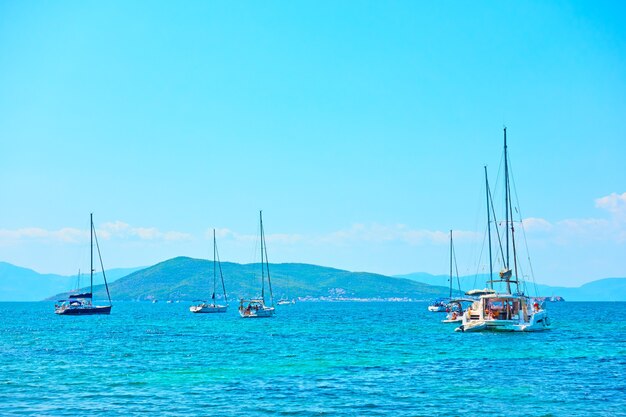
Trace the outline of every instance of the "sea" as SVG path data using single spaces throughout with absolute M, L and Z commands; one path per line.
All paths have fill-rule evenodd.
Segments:
M 454 332 L 455 324 L 441 324 L 444 314 L 427 312 L 427 302 L 305 302 L 277 307 L 275 318 L 241 320 L 233 303 L 226 314 L 191 314 L 188 303 L 115 302 L 110 316 L 56 316 L 50 302 L 0 304 L 0 416 L 122 416 L 145 415 L 168 416 L 458 416 L 466 415 L 529 416 L 626 416 L 626 303 L 597 303 L 567 302 L 547 304 L 553 328 L 546 332 L 505 334 Z

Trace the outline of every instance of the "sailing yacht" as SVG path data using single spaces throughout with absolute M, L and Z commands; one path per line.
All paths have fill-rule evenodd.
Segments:
M 55 313 L 59 315 L 85 315 L 110 314 L 112 303 L 107 282 L 95 229 L 93 222 L 93 214 L 90 214 L 91 255 L 90 280 L 90 288 L 89 292 L 69 294 L 68 299 L 58 301 L 59 304 L 55 304 Z M 93 280 L 94 266 L 93 262 L 94 248 L 94 240 L 95 240 L 107 294 L 109 305 L 101 306 L 97 306 L 93 305 Z
M 454 330 L 462 332 L 494 331 L 507 332 L 516 332 L 539 331 L 549 329 L 550 323 L 547 312 L 538 302 L 532 303 L 530 297 L 524 294 L 520 287 L 520 282 L 518 271 L 517 253 L 515 243 L 515 230 L 513 220 L 513 208 L 511 202 L 506 132 L 504 127 L 504 165 L 505 205 L 505 238 L 506 252 L 503 250 L 499 233 L 497 233 L 500 252 L 504 266 L 494 280 L 491 247 L 491 212 L 495 213 L 489 187 L 486 166 L 485 173 L 489 251 L 490 279 L 487 283 L 490 287 L 483 290 L 472 290 L 466 294 L 480 297 L 463 313 L 462 324 Z M 502 292 L 497 292 L 494 288 L 494 284 L 499 284 L 506 289 Z M 512 284 L 516 285 L 516 292 L 512 293 Z M 513 261 L 513 271 L 511 267 L 511 248 Z
M 275 311 L 268 260 L 262 216 L 262 211 L 260 211 L 259 216 L 260 223 L 261 271 L 261 285 L 262 289 L 260 298 L 240 299 L 239 313 L 242 318 L 265 318 L 274 316 Z M 265 300 L 265 276 L 267 276 L 268 287 L 270 298 L 270 306 L 266 305 Z
M 292 305 L 296 303 L 296 302 L 295 298 L 290 298 L 289 295 L 288 290 L 287 293 L 283 293 L 283 296 L 278 300 L 276 304 L 280 306 L 283 305 Z M 289 278 L 287 285 L 287 287 L 291 287 L 291 281 Z
M 428 307 L 428 310 L 432 312 L 446 312 L 449 299 L 445 298 L 436 298 L 438 299 L 434 299 Z
M 456 263 L 456 259 L 453 242 L 453 233 L 450 229 L 450 263 L 449 286 L 449 300 L 446 306 L 446 312 L 448 313 L 442 323 L 457 323 L 461 322 L 463 313 L 468 305 L 475 301 L 474 299 L 464 298 L 453 298 L 453 260 L 455 265 L 457 282 L 460 292 L 460 282 L 459 278 L 458 267 Z
M 204 301 L 196 305 L 190 306 L 190 311 L 193 313 L 225 313 L 228 307 L 223 275 L 216 242 L 215 229 L 213 229 L 213 246 L 214 250 L 213 259 L 213 291 L 211 300 L 212 300 L 210 304 Z M 216 304 L 217 271 L 216 266 L 219 266 L 219 272 L 225 305 Z
M 428 309 L 431 312 L 444 312 L 442 313 L 450 312 L 450 308 L 449 304 L 452 299 L 452 259 L 453 255 L 452 236 L 452 231 L 450 231 L 450 267 L 449 288 L 450 290 L 448 298 L 436 298 L 429 304 Z

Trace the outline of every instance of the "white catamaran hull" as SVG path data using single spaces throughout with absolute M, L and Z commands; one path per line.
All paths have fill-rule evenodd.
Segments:
M 529 321 L 517 320 L 513 319 L 509 320 L 487 319 L 479 320 L 467 320 L 465 317 L 461 326 L 455 329 L 455 331 L 464 332 L 529 332 L 542 331 L 550 329 L 550 322 L 545 310 L 541 310 L 532 314 Z

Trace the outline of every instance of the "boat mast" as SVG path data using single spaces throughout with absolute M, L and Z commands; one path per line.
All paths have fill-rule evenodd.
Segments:
M 485 164 L 484 169 L 485 173 L 486 193 L 487 210 L 488 226 L 488 233 L 489 255 L 489 266 L 490 270 L 489 279 L 490 288 L 493 289 L 493 273 L 492 252 L 491 231 L 490 200 L 490 196 L 488 179 L 487 172 L 487 167 Z
M 90 247 L 91 251 L 90 256 L 90 293 L 93 298 L 93 274 L 94 270 L 93 263 L 93 232 L 94 228 L 93 223 L 93 213 L 90 213 Z
M 110 306 L 112 306 L 112 302 L 111 300 L 110 293 L 107 281 L 104 267 L 97 237 L 94 225 L 93 224 L 93 220 L 91 220 L 92 229 L 91 227 L 92 235 L 92 265 L 91 269 L 92 279 L 91 277 L 92 285 L 93 290 L 93 274 L 94 270 L 93 265 L 93 239 L 95 238 L 96 247 L 97 249 L 105 287 Z M 93 297 L 93 292 L 92 295 Z
M 268 278 L 268 285 L 270 293 L 270 303 L 273 307 L 274 306 L 274 302 L 273 293 L 271 285 L 271 280 L 269 267 L 269 263 L 267 253 L 267 245 L 265 244 L 264 243 L 265 260 Z M 265 237 L 264 230 L 262 230 L 262 240 L 265 241 Z
M 224 300 L 227 304 L 228 301 L 227 298 L 223 276 L 223 272 L 221 267 L 221 263 L 219 255 L 219 252 L 217 248 L 215 236 L 215 228 L 214 231 L 214 251 L 215 253 L 214 260 L 216 255 L 217 259 L 217 264 L 219 268 L 220 276 L 222 285 Z
M 508 234 L 509 220 L 509 192 L 508 169 L 507 144 L 506 135 L 506 127 L 504 127 L 504 148 L 505 182 L 505 222 L 506 238 L 506 257 L 505 268 L 509 269 L 510 258 L 509 255 L 509 238 Z
M 512 213 L 510 201 L 510 190 L 508 166 L 507 138 L 506 135 L 506 127 L 504 127 L 504 153 L 505 175 L 505 213 L 506 221 L 505 219 L 506 239 L 506 263 L 505 268 L 507 269 L 505 276 L 507 287 L 507 293 L 511 294 L 510 277 L 511 279 L 510 264 L 509 237 L 509 217 L 511 221 L 511 235 L 513 235 Z
M 213 303 L 215 306 L 215 300 L 216 280 L 216 244 L 215 229 L 213 229 L 213 240 L 214 246 L 213 267 L 213 290 L 212 297 Z
M 509 289 L 509 293 L 511 293 L 510 288 L 510 282 L 514 282 L 516 284 L 517 292 L 519 292 L 519 279 L 517 261 L 517 256 L 514 231 L 515 233 L 513 214 L 513 207 L 511 195 L 510 184 L 508 190 L 509 211 L 511 223 L 510 227 L 511 233 L 511 241 L 513 256 L 515 278 L 514 280 L 508 279 L 507 284 Z M 507 163 L 507 180 L 507 184 L 509 184 L 508 165 Z M 505 146 L 505 156 L 508 161 L 508 154 Z M 505 140 L 506 138 L 506 129 L 505 131 Z
M 453 259 L 453 245 L 452 234 L 452 230 L 450 230 L 450 266 L 449 287 L 449 298 L 452 299 L 452 286 L 453 270 L 452 265 Z
M 262 209 L 259 214 L 260 218 L 260 233 L 261 241 L 260 246 L 261 252 L 261 256 L 262 278 L 262 297 L 263 303 L 265 302 L 264 293 L 264 273 L 265 269 L 264 260 L 264 235 L 262 217 Z

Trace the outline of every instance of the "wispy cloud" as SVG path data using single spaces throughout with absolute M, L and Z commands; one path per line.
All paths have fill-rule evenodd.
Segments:
M 348 228 L 333 231 L 323 234 L 266 234 L 266 240 L 271 243 L 288 244 L 306 243 L 311 244 L 320 244 L 343 245 L 361 243 L 382 243 L 401 242 L 413 245 L 432 243 L 437 244 L 446 244 L 449 240 L 449 231 L 440 231 L 413 229 L 401 224 L 397 225 L 383 225 L 375 224 L 354 224 Z M 223 239 L 230 239 L 241 242 L 255 241 L 259 236 L 238 233 L 229 229 L 216 229 L 216 236 Z M 482 236 L 478 233 L 469 231 L 454 231 L 455 240 L 465 241 L 478 239 Z M 207 236 L 212 234 L 212 230 L 207 231 Z
M 53 241 L 67 243 L 77 243 L 89 237 L 89 233 L 90 232 L 74 228 L 64 228 L 54 231 L 44 229 L 35 227 L 31 227 L 12 230 L 0 229 L 0 241 L 7 242 L 11 242 L 27 240 L 44 241 Z
M 595 204 L 597 208 L 603 209 L 608 211 L 614 216 L 616 220 L 621 221 L 626 221 L 626 192 L 621 194 L 613 193 L 607 196 L 602 197 L 595 200 Z
M 626 242 L 626 193 L 621 194 L 613 193 L 595 200 L 596 207 L 609 213 L 610 217 L 596 217 L 560 220 L 553 222 L 540 218 L 532 218 L 524 219 L 523 223 L 526 231 L 531 235 L 544 235 L 560 244 L 579 244 L 592 241 L 611 241 L 619 243 Z
M 27 241 L 34 241 L 46 243 L 81 243 L 87 241 L 90 235 L 89 230 L 73 228 L 62 228 L 58 230 L 50 230 L 34 227 L 11 230 L 0 230 L 0 242 L 5 243 L 13 243 Z M 154 241 L 175 241 L 188 240 L 192 238 L 190 234 L 174 231 L 163 232 L 156 228 L 134 227 L 126 223 L 119 221 L 106 223 L 97 228 L 98 236 L 106 240 L 118 239 L 127 240 Z
M 548 232 L 553 230 L 554 226 L 550 222 L 545 219 L 539 218 L 528 218 L 523 220 L 523 225 L 526 231 L 531 233 L 534 232 Z
M 183 232 L 171 231 L 163 232 L 156 228 L 152 227 L 134 227 L 126 223 L 119 221 L 102 224 L 98 231 L 105 239 L 135 239 L 153 241 L 179 241 L 192 239 L 192 235 Z
M 237 232 L 227 228 L 216 228 L 216 238 L 221 239 L 228 239 L 240 242 L 253 242 L 257 240 L 259 236 L 252 234 L 245 234 Z M 297 234 L 283 234 L 278 233 L 274 234 L 266 234 L 266 241 L 272 243 L 290 244 L 299 242 L 309 240 L 305 235 Z M 207 238 L 212 236 L 212 229 L 208 229 L 205 235 Z

